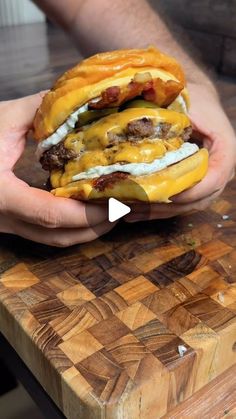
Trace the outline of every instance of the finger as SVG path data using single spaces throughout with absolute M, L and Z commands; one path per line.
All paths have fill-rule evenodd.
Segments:
M 140 215 L 141 215 L 143 219 L 148 219 L 151 215 L 152 214 L 158 214 L 162 217 L 160 218 L 165 218 L 165 215 L 170 213 L 174 215 L 178 212 L 182 206 L 181 204 L 163 203 L 157 203 L 149 204 L 142 203 L 138 204 L 135 204 L 131 206 L 131 212 L 125 216 L 125 220 L 135 218 Z
M 139 208 L 139 212 L 133 212 L 129 214 L 125 217 L 125 221 L 129 222 L 133 222 L 146 220 L 161 219 L 165 219 L 192 212 L 193 211 L 201 211 L 207 208 L 212 202 L 215 199 L 221 194 L 222 190 L 219 191 L 204 199 L 197 201 L 193 203 L 183 204 L 152 204 L 148 210 L 143 206 L 143 212 L 140 206 Z
M 189 115 L 189 119 L 190 118 L 193 131 L 194 132 L 200 135 L 200 136 L 209 137 L 211 136 L 211 131 L 208 127 L 207 120 L 207 118 L 203 123 L 204 115 L 201 115 L 201 120 L 199 120 L 199 118 L 197 114 L 190 109 Z
M 130 222 L 145 220 L 169 218 L 178 215 L 181 211 L 182 205 L 174 204 L 161 204 L 156 203 L 158 204 L 137 204 L 133 205 L 131 211 L 128 215 L 124 217 L 125 221 Z
M 211 133 L 211 137 L 212 145 L 209 150 L 209 162 L 208 171 L 204 179 L 195 186 L 190 189 L 172 197 L 171 200 L 176 203 L 185 203 L 197 201 L 206 198 L 210 195 L 225 187 L 226 183 L 228 182 L 234 171 L 232 159 L 232 154 L 227 152 L 226 146 L 223 138 L 221 139 L 216 133 Z M 208 139 L 204 140 L 204 145 L 206 145 L 206 141 L 209 141 L 209 137 Z
M 33 95 L 14 100 L 6 101 L 0 103 L 0 111 L 1 133 L 12 131 L 11 132 L 22 130 L 24 132 L 29 130 L 31 128 L 33 119 L 38 108 L 42 101 L 43 96 L 45 95 L 46 91 L 43 91 Z
M 0 233 L 12 233 L 12 222 L 11 217 L 3 216 L 5 215 L 0 214 Z
M 193 203 L 185 204 L 164 203 L 160 203 L 146 204 L 142 203 L 140 204 L 136 204 L 131 207 L 131 211 L 128 215 L 124 216 L 125 220 L 132 219 L 133 219 L 140 216 L 144 219 L 148 219 L 149 218 L 153 215 L 157 215 L 161 218 L 168 218 L 168 217 L 177 215 L 182 212 L 185 211 L 185 212 L 189 210 L 193 207 Z
M 148 220 L 159 219 L 165 219 L 173 217 L 181 214 L 182 213 L 190 211 L 187 207 L 185 208 L 176 205 L 174 209 L 169 203 L 169 207 L 165 209 L 161 207 L 153 208 L 149 211 L 137 212 L 136 213 L 127 215 L 124 219 L 127 222 L 132 222 Z
M 56 197 L 50 193 L 42 190 L 31 187 L 14 177 L 4 186 L 0 185 L 0 189 L 4 191 L 3 196 L 2 212 L 6 214 L 36 225 L 40 225 L 49 228 L 84 228 L 96 225 L 108 219 L 107 210 L 107 206 L 96 204 L 87 204 L 71 199 Z
M 178 203 L 186 203 L 203 199 L 208 196 L 215 193 L 219 189 L 223 190 L 226 184 L 232 177 L 234 173 L 235 155 L 234 133 L 232 128 L 224 114 L 220 108 L 220 116 L 221 121 L 223 117 L 225 134 L 226 136 L 218 134 L 208 128 L 209 123 L 207 120 L 203 123 L 199 118 L 197 114 L 190 112 L 190 118 L 194 130 L 202 136 L 204 145 L 209 151 L 209 165 L 207 174 L 201 182 L 192 188 L 177 195 L 172 197 L 172 201 Z M 232 152 L 228 153 L 228 147 Z
M 96 231 L 91 228 L 75 229 L 60 229 L 50 230 L 46 228 L 40 226 L 36 226 L 17 220 L 13 228 L 13 233 L 17 235 L 30 240 L 36 242 L 52 246 L 61 247 L 66 247 L 71 246 L 75 244 L 88 242 L 93 240 L 102 235 L 108 232 L 114 227 L 114 223 L 110 223 L 108 220 L 96 226 Z

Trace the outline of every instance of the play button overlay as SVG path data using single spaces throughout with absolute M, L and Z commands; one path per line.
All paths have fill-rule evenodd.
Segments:
M 129 206 L 114 198 L 109 198 L 108 205 L 108 218 L 110 222 L 113 222 L 123 217 L 131 211 L 131 209 Z
M 116 224 L 115 222 L 130 214 L 141 216 L 143 220 L 148 220 L 150 215 L 151 207 L 147 194 L 144 188 L 142 188 L 140 184 L 131 179 L 125 180 L 125 189 L 123 190 L 121 200 L 114 194 L 113 196 L 113 185 L 108 178 L 109 181 L 106 187 L 106 198 L 99 200 L 94 199 L 94 192 L 92 191 L 89 196 L 89 199 L 86 205 L 86 218 L 89 226 L 99 237 L 101 234 L 101 226 L 95 222 L 98 218 L 99 210 L 100 205 L 102 207 L 101 212 L 106 211 L 107 219 L 110 223 L 111 227 Z M 137 197 L 139 199 L 130 199 L 130 196 Z M 126 226 L 131 232 L 131 228 L 130 224 Z M 118 240 L 118 234 L 115 239 Z

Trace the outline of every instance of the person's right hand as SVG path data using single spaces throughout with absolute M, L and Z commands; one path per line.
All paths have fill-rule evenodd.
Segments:
M 23 152 L 26 140 L 26 135 L 32 124 L 33 118 L 37 109 L 41 102 L 43 93 L 15 100 L 8 101 L 0 103 L 0 216 L 0 232 L 15 234 L 34 241 L 46 244 L 60 247 L 64 247 L 79 243 L 90 241 L 107 232 L 113 227 L 115 223 L 110 223 L 107 218 L 107 209 L 101 205 L 87 204 L 74 200 L 70 199 L 55 197 L 51 193 L 31 187 L 14 175 L 13 170 L 14 166 Z M 92 226 L 88 221 L 86 214 L 88 207 L 93 216 Z

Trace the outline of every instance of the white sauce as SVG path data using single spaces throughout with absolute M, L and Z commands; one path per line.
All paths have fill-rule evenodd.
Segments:
M 78 116 L 79 114 L 88 110 L 88 104 L 85 104 L 77 110 L 72 113 L 68 118 L 65 123 L 64 123 L 50 136 L 46 139 L 39 143 L 37 148 L 36 155 L 38 159 L 40 158 L 44 151 L 48 150 L 49 149 L 54 145 L 56 145 L 64 139 L 64 137 L 74 129 L 75 125 L 78 120 Z
M 177 97 L 176 101 L 177 99 L 177 102 L 181 105 L 183 109 L 185 114 L 189 113 L 188 112 L 188 111 L 187 107 L 186 102 L 181 94 Z
M 180 103 L 179 104 L 181 107 L 184 113 L 187 114 L 188 112 L 188 111 L 187 107 L 186 102 L 181 94 L 179 94 L 175 100 L 175 101 L 170 104 L 167 109 L 171 108 L 171 104 L 172 106 L 174 102 Z
M 125 172 L 130 174 L 134 176 L 141 176 L 150 174 L 156 172 L 160 171 L 171 165 L 180 161 L 195 153 L 199 150 L 198 145 L 186 142 L 177 150 L 167 152 L 162 158 L 156 159 L 150 163 L 138 163 L 118 164 L 118 163 L 107 166 L 97 166 L 89 169 L 85 172 L 82 172 L 72 177 L 72 181 L 77 181 L 83 179 L 89 179 L 98 177 L 116 172 Z

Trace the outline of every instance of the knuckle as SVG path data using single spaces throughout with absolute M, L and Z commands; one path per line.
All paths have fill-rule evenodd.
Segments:
M 56 210 L 53 208 L 49 207 L 47 208 L 41 208 L 38 212 L 36 217 L 39 224 L 44 227 L 49 228 L 56 228 L 60 227 L 61 221 L 60 216 Z
M 216 184 L 219 190 L 220 189 L 224 189 L 224 188 L 229 181 L 235 176 L 235 167 L 230 167 L 225 168 L 225 170 L 219 170 L 216 175 Z
M 220 171 L 216 174 L 214 182 L 214 188 L 213 193 L 217 192 L 224 189 L 226 185 L 228 180 L 227 178 L 227 174 L 225 172 L 221 171 Z
M 220 191 L 223 191 L 226 185 L 229 180 L 230 179 L 225 178 L 225 176 L 222 176 L 220 179 L 219 184 L 218 182 L 218 187 L 216 191 L 217 193 L 220 189 Z
M 87 235 L 83 236 L 71 234 L 68 231 L 68 234 L 56 235 L 54 237 L 50 237 L 50 245 L 53 246 L 57 247 L 64 248 L 76 245 L 76 244 L 83 243 L 90 241 L 91 241 L 91 236 Z
M 59 237 L 52 239 L 50 243 L 50 245 L 55 247 L 64 248 L 68 247 L 74 244 L 69 238 L 65 237 Z
M 192 210 L 197 211 L 203 211 L 209 207 L 211 205 L 212 201 L 215 198 L 209 199 L 211 198 L 207 198 L 202 200 L 197 202 L 197 203 L 193 205 Z
M 211 199 L 207 200 L 203 200 L 202 202 L 200 202 L 198 206 L 198 210 L 202 211 L 208 208 L 210 205 L 212 201 Z

